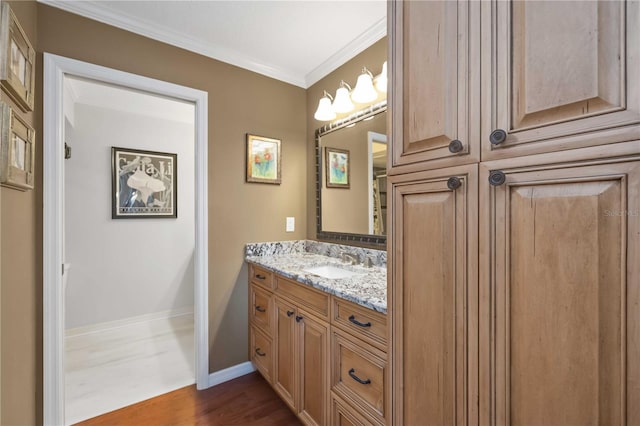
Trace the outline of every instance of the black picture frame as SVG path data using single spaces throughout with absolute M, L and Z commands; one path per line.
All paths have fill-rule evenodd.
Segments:
M 177 218 L 177 154 L 118 147 L 112 147 L 112 219 L 124 219 Z

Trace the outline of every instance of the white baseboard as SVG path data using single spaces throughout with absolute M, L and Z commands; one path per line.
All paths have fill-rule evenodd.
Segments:
M 212 373 L 209 376 L 209 387 L 211 387 L 228 381 L 237 378 L 255 371 L 255 368 L 251 362 L 249 361 Z
M 73 328 L 65 330 L 65 337 L 68 338 L 75 337 L 87 334 L 91 334 L 119 328 L 126 327 L 139 323 L 160 320 L 165 320 L 176 317 L 189 315 L 193 317 L 194 311 L 193 305 L 181 308 L 153 313 L 106 322 Z

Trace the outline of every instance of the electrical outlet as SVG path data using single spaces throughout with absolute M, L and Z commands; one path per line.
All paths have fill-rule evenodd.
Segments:
M 286 220 L 286 232 L 294 232 L 295 230 L 295 218 L 293 217 L 287 217 Z

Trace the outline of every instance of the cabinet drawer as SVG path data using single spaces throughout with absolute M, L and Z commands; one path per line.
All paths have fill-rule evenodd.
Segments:
M 336 325 L 353 334 L 357 337 L 362 338 L 372 344 L 383 350 L 386 350 L 387 334 L 387 320 L 386 315 L 358 305 L 337 297 L 333 297 L 332 312 L 332 324 Z
M 344 334 L 337 329 L 332 328 L 332 388 L 335 393 L 347 400 L 351 400 L 362 409 L 384 423 L 387 410 L 386 406 L 387 402 L 386 391 L 388 378 L 386 357 L 385 353 L 364 342 Z
M 272 379 L 273 366 L 272 345 L 272 339 L 262 332 L 255 326 L 251 326 L 250 330 L 250 359 L 267 381 L 271 383 Z
M 375 426 L 382 425 L 377 421 L 373 420 L 370 416 L 365 416 L 353 407 L 346 403 L 334 394 L 332 396 L 331 425 L 336 426 Z
M 250 281 L 254 283 L 270 290 L 274 288 L 274 273 L 265 269 L 254 265 L 250 265 L 249 275 L 250 277 Z
M 296 282 L 276 276 L 276 287 L 278 294 L 290 299 L 300 306 L 312 311 L 314 313 L 319 315 L 324 319 L 328 319 L 329 315 L 329 295 Z
M 254 284 L 250 284 L 250 302 L 249 311 L 250 319 L 252 323 L 270 336 L 273 336 L 273 320 L 274 314 L 273 299 L 273 295 Z

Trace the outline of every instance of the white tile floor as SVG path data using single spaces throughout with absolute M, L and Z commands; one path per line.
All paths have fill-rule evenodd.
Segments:
M 191 384 L 195 383 L 195 363 L 193 314 L 141 322 L 126 326 L 88 334 L 66 337 L 65 342 L 65 388 L 66 392 L 65 423 L 68 425 L 148 399 Z

